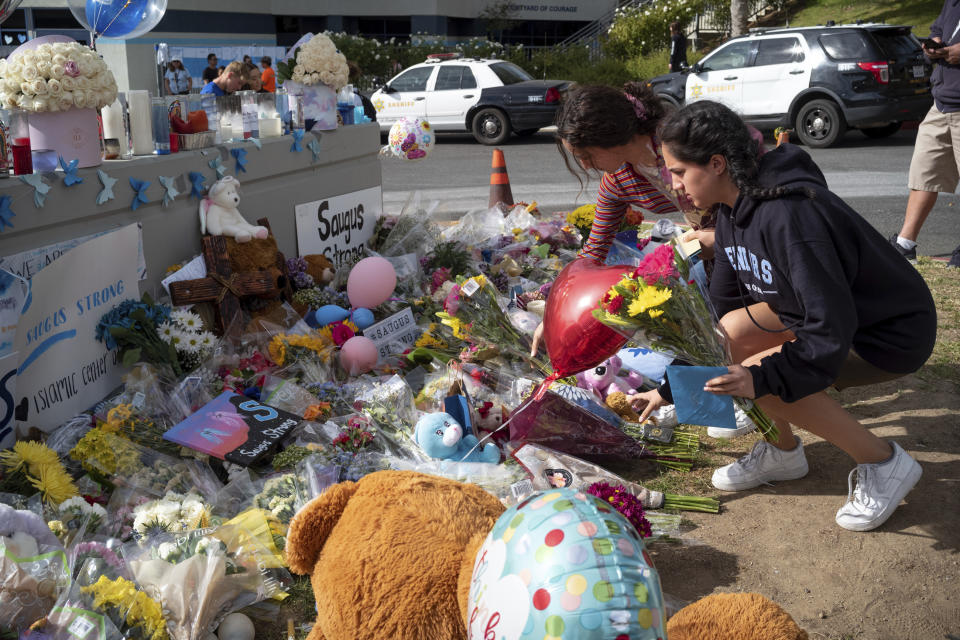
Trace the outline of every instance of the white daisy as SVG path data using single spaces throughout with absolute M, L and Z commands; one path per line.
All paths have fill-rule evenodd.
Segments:
M 158 334 L 163 341 L 169 344 L 174 333 L 178 330 L 175 324 L 171 322 L 163 322 L 157 329 Z
M 201 342 L 199 337 L 197 334 L 185 333 L 182 341 L 177 350 L 190 354 L 197 354 L 201 349 Z
M 170 336 L 168 343 L 180 350 L 185 341 L 188 336 L 193 334 L 189 334 L 178 328 L 174 328 Z
M 215 345 L 216 341 L 216 336 L 212 333 L 208 331 L 203 331 L 198 334 L 198 338 L 200 339 L 200 344 L 204 349 L 211 348 Z
M 202 329 L 202 320 L 198 315 L 188 310 L 184 309 L 171 312 L 171 320 L 176 324 L 183 329 L 195 332 Z

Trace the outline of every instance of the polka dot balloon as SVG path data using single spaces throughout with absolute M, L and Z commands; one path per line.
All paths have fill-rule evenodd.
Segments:
M 658 576 L 635 528 L 610 505 L 591 495 L 567 489 L 556 489 L 534 495 L 503 513 L 479 550 L 474 565 L 468 607 L 468 637 L 472 640 L 662 640 L 666 638 L 664 605 Z

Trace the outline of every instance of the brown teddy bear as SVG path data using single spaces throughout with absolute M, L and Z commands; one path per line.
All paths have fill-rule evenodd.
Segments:
M 296 574 L 310 574 L 319 614 L 308 640 L 368 640 L 389 638 L 393 640 L 453 640 L 466 638 L 465 614 L 475 554 L 505 508 L 496 497 L 477 486 L 413 472 L 383 471 L 367 475 L 359 481 L 339 483 L 306 505 L 291 522 L 286 548 L 288 566 Z
M 468 599 L 475 555 L 505 507 L 492 495 L 477 486 L 413 472 L 381 470 L 357 481 L 337 484 L 306 505 L 292 520 L 286 546 L 286 559 L 291 570 L 300 575 L 310 574 L 318 611 L 316 622 L 307 640 L 465 640 Z M 667 624 L 670 640 L 807 640 L 807 636 L 781 607 L 757 594 L 719 594 L 697 601 L 677 613 Z

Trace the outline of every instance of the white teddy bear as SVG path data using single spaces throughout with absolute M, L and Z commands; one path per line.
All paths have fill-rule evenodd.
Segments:
M 264 239 L 268 237 L 269 231 L 265 227 L 251 225 L 243 218 L 238 209 L 240 199 L 239 182 L 235 177 L 226 176 L 212 185 L 206 197 L 201 200 L 199 210 L 202 234 L 232 236 L 239 243 L 249 242 L 253 238 Z

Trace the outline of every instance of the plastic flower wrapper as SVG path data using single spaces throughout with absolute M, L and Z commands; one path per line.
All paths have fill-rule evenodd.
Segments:
M 704 366 L 723 366 L 733 363 L 726 337 L 715 320 L 715 314 L 700 290 L 690 278 L 690 265 L 671 244 L 664 244 L 646 256 L 633 273 L 628 273 L 604 295 L 593 312 L 595 318 L 631 339 L 633 343 L 658 351 L 671 353 L 693 365 Z M 754 422 L 766 439 L 776 438 L 776 426 L 752 400 L 735 398 L 735 402 Z
M 667 509 L 701 511 L 716 513 L 719 509 L 719 503 L 714 499 L 683 496 L 663 493 L 646 489 L 642 485 L 631 482 L 597 465 L 539 444 L 526 442 L 514 448 L 510 455 L 515 460 L 525 469 L 530 476 L 533 488 L 539 492 L 555 488 L 569 488 L 577 490 L 586 490 L 595 483 L 605 483 L 617 487 L 623 487 L 639 500 L 643 507 L 650 509 Z
M 6 505 L 0 505 L 0 630 L 7 629 L 17 631 L 26 628 L 36 620 L 46 615 L 70 580 L 67 558 L 64 550 L 42 518 L 33 512 L 16 510 Z
M 122 547 L 122 555 L 136 581 L 150 597 L 160 603 L 170 637 L 174 640 L 203 640 L 228 613 L 272 597 L 291 579 L 289 572 L 278 563 L 275 556 L 243 527 L 225 525 L 211 529 L 200 529 L 177 535 L 161 534 L 140 544 L 134 541 Z
M 395 375 L 385 380 L 381 379 L 365 385 L 357 394 L 353 406 L 354 412 L 364 418 L 357 426 L 372 433 L 374 437 L 370 445 L 370 449 L 393 455 L 420 460 L 427 459 L 421 449 L 412 439 L 413 429 L 419 416 L 415 405 L 413 391 L 401 376 Z M 351 427 L 348 417 L 348 424 L 341 426 Z
M 209 526 L 210 522 L 210 511 L 202 497 L 194 493 L 181 494 L 169 492 L 163 496 L 136 506 L 133 510 L 133 533 L 135 538 L 149 538 L 161 533 L 172 532 L 176 533 Z
M 537 219 L 533 216 L 522 206 L 516 206 L 505 217 L 499 205 L 486 209 L 477 209 L 469 211 L 459 219 L 456 225 L 445 228 L 441 234 L 441 240 L 455 240 L 469 246 L 479 246 L 493 236 L 512 236 L 512 229 L 525 229 L 536 223 Z
M 103 536 L 95 536 L 75 543 L 66 550 L 72 573 L 76 579 L 90 560 L 101 568 L 101 572 L 108 572 L 112 575 L 125 575 L 125 565 L 119 554 L 122 541 L 117 538 L 110 538 Z
M 464 340 L 481 349 L 494 349 L 500 353 L 525 362 L 541 375 L 546 376 L 553 372 L 548 363 L 538 356 L 529 357 L 531 341 L 526 334 L 514 327 L 504 310 L 505 305 L 497 291 L 484 276 L 480 275 L 466 280 L 445 302 L 445 311 L 436 314 L 443 324 L 449 327 L 455 337 Z
M 424 255 L 430 252 L 437 243 L 437 231 L 430 221 L 439 203 L 435 201 L 423 205 L 420 192 L 414 192 L 408 198 L 399 216 L 390 224 L 385 218 L 380 228 L 384 230 L 389 223 L 389 229 L 385 235 L 376 232 L 370 244 L 371 249 L 385 256 L 400 256 L 406 254 Z
M 390 469 L 410 471 L 439 476 L 465 483 L 475 484 L 495 496 L 506 506 L 512 506 L 533 492 L 528 475 L 522 467 L 510 461 L 504 464 L 495 464 L 433 459 L 422 462 L 388 456 L 384 462 Z
M 91 559 L 84 565 L 85 573 L 98 576 L 90 584 L 96 583 L 96 587 L 84 586 L 78 581 L 72 583 L 63 591 L 55 604 L 43 618 L 31 626 L 31 631 L 36 633 L 36 637 L 48 640 L 121 640 L 126 637 L 147 640 L 166 640 L 165 624 L 158 604 L 152 601 L 127 579 L 115 576 L 111 578 L 101 573 L 96 560 Z
M 75 496 L 60 503 L 55 509 L 50 509 L 56 513 L 50 514 L 53 521 L 48 523 L 66 547 L 87 537 L 94 536 L 107 519 L 107 510 L 99 504 L 90 504 L 82 496 Z

